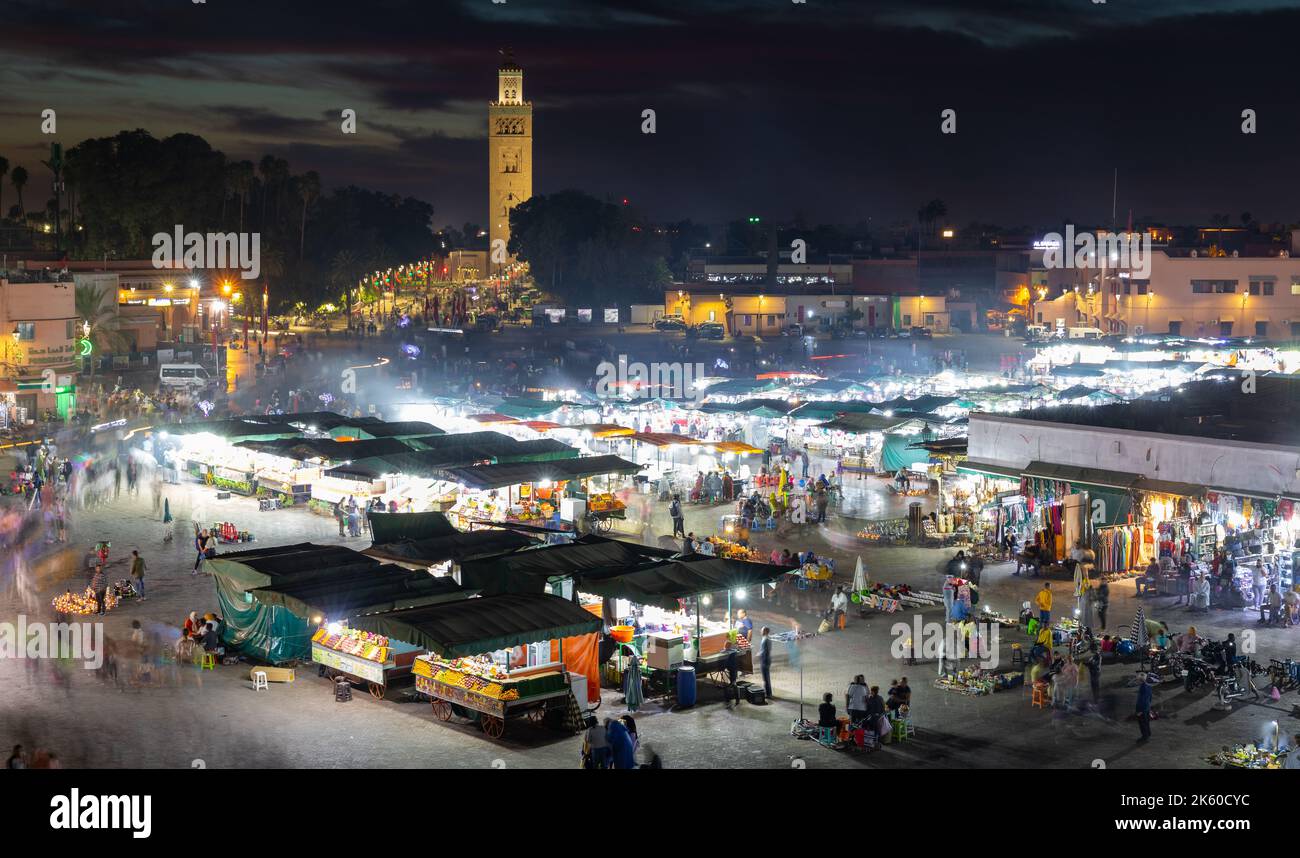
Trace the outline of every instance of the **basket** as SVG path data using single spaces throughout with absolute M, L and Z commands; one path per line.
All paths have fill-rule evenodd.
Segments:
M 633 640 L 634 634 L 634 627 L 627 625 L 617 625 L 611 627 L 610 632 L 612 638 L 615 642 L 622 643 L 629 643 Z

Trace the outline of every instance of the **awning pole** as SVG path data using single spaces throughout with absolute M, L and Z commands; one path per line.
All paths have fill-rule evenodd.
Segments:
M 702 655 L 701 632 L 700 606 L 701 600 L 701 595 L 697 593 L 695 598 L 696 602 L 696 629 L 695 646 L 696 664 L 698 665 Z

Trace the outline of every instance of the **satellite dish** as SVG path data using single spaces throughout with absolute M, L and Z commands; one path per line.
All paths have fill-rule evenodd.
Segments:
M 1239 256 L 1239 252 L 1235 250 L 1232 253 L 1232 258 L 1238 258 Z
M 1197 258 L 1198 256 L 1198 251 L 1193 249 L 1190 253 L 1190 257 L 1193 258 Z

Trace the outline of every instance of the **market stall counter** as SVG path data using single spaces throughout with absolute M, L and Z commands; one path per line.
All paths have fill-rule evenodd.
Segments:
M 413 663 L 422 650 L 418 647 L 355 629 L 320 627 L 312 637 L 311 660 L 319 665 L 323 676 L 332 679 L 345 677 L 352 682 L 365 685 L 370 694 L 377 699 L 384 699 L 392 687 L 400 680 L 411 675 Z

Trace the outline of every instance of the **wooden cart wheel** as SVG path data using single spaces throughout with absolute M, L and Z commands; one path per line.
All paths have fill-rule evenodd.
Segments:
M 368 682 L 368 691 L 376 699 L 381 700 L 385 698 L 386 692 L 386 688 L 384 684 L 373 682 Z
M 435 698 L 432 702 L 432 707 L 434 715 L 440 720 L 445 722 L 450 720 L 453 714 L 452 705 L 446 701 Z
M 486 714 L 482 714 L 479 720 L 480 727 L 487 736 L 494 739 L 498 739 L 504 734 L 505 722 L 503 718 Z
M 526 715 L 527 719 L 534 724 L 541 724 L 545 719 L 547 709 L 543 706 L 539 706 L 527 710 Z
M 607 533 L 611 531 L 613 526 L 613 520 L 610 518 L 604 518 L 602 519 L 598 519 L 596 529 L 598 533 Z

